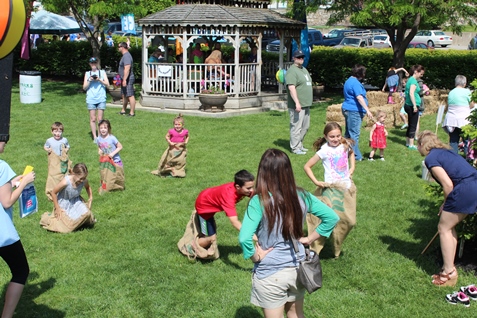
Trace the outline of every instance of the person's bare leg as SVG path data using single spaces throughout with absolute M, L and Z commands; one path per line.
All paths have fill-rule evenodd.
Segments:
M 134 115 L 135 113 L 135 104 L 136 106 L 135 96 L 133 95 L 134 96 L 129 96 L 128 98 L 130 106 L 130 115 Z
M 125 113 L 127 108 L 128 101 L 128 97 L 127 97 L 123 94 L 122 96 L 123 106 L 121 110 L 121 113 Z
M 96 110 L 91 110 L 89 111 L 90 115 L 90 126 L 92 134 L 94 141 L 97 137 L 96 122 L 96 113 L 95 115 Z
M 216 242 L 216 234 L 209 236 L 199 237 L 198 242 L 198 244 L 202 247 L 206 249 L 208 249 L 215 240 Z
M 267 309 L 263 308 L 264 316 L 266 318 L 283 318 L 284 316 L 284 310 L 285 306 L 282 306 L 277 308 L 271 309 Z
M 10 282 L 7 289 L 5 296 L 5 302 L 1 318 L 11 318 L 13 315 L 16 307 L 18 303 L 24 288 L 24 285 L 12 282 Z
M 287 315 L 287 318 L 304 318 L 305 316 L 304 317 L 303 307 L 304 299 L 300 299 L 302 300 L 296 300 L 295 302 L 287 303 L 285 305 L 285 311 Z
M 455 226 L 463 220 L 467 215 L 460 213 L 455 213 L 447 212 L 443 211 L 440 217 L 438 228 L 440 242 L 443 259 L 443 273 L 447 274 L 451 273 L 454 269 L 454 260 L 456 252 L 457 246 L 457 234 L 455 228 Z

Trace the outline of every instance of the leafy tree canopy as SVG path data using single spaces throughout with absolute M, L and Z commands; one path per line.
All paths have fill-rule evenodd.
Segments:
M 374 26 L 380 28 L 385 29 L 390 37 L 394 53 L 394 66 L 402 66 L 404 62 L 404 56 L 407 46 L 419 29 L 434 29 L 441 26 L 446 27 L 459 35 L 465 25 L 475 25 L 474 19 L 477 15 L 477 0 L 380 0 L 335 0 L 327 10 L 332 13 L 327 25 L 336 25 L 349 17 L 351 23 L 364 27 Z M 330 1 L 322 0 L 310 0 L 308 11 L 315 11 L 323 4 Z

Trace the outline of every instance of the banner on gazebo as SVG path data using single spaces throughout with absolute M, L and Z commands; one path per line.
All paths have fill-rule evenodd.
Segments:
M 168 65 L 162 65 L 157 67 L 157 76 L 162 77 L 172 77 L 172 66 Z

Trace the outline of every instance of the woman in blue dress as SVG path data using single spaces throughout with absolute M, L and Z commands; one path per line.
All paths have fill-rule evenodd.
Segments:
M 477 212 L 477 170 L 473 167 L 462 157 L 451 150 L 449 146 L 440 141 L 435 134 L 430 131 L 424 131 L 419 135 L 417 147 L 422 156 L 426 156 L 425 161 L 426 166 L 436 181 L 442 186 L 444 194 L 444 202 L 440 208 L 439 213 L 440 217 L 438 229 L 443 260 L 443 266 L 440 272 L 432 276 L 432 284 L 439 286 L 454 286 L 457 282 L 458 274 L 454 265 L 454 261 L 457 245 L 457 234 L 454 227 L 469 215 Z

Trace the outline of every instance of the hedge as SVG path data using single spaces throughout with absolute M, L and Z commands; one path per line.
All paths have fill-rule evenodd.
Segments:
M 315 47 L 311 54 L 310 62 L 307 67 L 311 74 L 314 82 L 322 83 L 327 87 L 340 87 L 350 75 L 352 66 L 359 63 L 367 67 L 366 82 L 371 85 L 381 87 L 384 83 L 387 71 L 392 65 L 392 49 L 371 49 L 347 48 L 337 49 L 330 47 Z M 423 65 L 426 70 L 424 80 L 427 85 L 433 88 L 453 88 L 455 76 L 459 74 L 467 77 L 469 84 L 477 75 L 477 50 L 448 50 L 436 49 L 432 50 L 410 49 L 406 51 L 406 63 L 405 67 L 409 69 L 412 65 L 419 64 Z M 45 75 L 54 76 L 58 75 L 67 76 L 82 77 L 85 71 L 89 69 L 88 60 L 93 53 L 89 42 L 69 42 L 57 41 L 40 46 L 37 50 L 32 50 L 31 59 L 26 61 L 19 58 L 19 47 L 15 51 L 15 70 L 39 70 Z M 116 71 L 121 56 L 116 47 L 101 46 L 101 61 L 103 68 L 107 66 Z M 134 72 L 137 78 L 141 78 L 141 63 L 142 57 L 141 46 L 130 48 L 134 61 Z M 263 52 L 262 60 L 267 61 L 273 60 L 278 61 L 278 54 Z M 223 46 L 223 52 L 226 59 L 233 54 L 233 47 Z M 241 48 L 240 53 L 243 60 L 247 60 L 250 52 Z
M 328 87 L 340 87 L 351 74 L 351 68 L 356 64 L 361 64 L 367 67 L 366 78 L 366 82 L 371 85 L 378 87 L 383 87 L 387 71 L 392 65 L 392 49 L 372 49 L 346 48 L 338 49 L 330 47 L 315 47 L 311 54 L 310 62 L 307 68 L 311 73 L 313 81 L 321 83 Z M 424 83 L 433 88 L 444 88 L 451 89 L 455 87 L 454 80 L 456 75 L 460 74 L 466 76 L 469 84 L 477 75 L 477 51 L 459 50 L 447 50 L 435 49 L 431 50 L 415 49 L 407 49 L 405 57 L 405 66 L 407 70 L 413 65 L 420 64 L 425 67 Z

